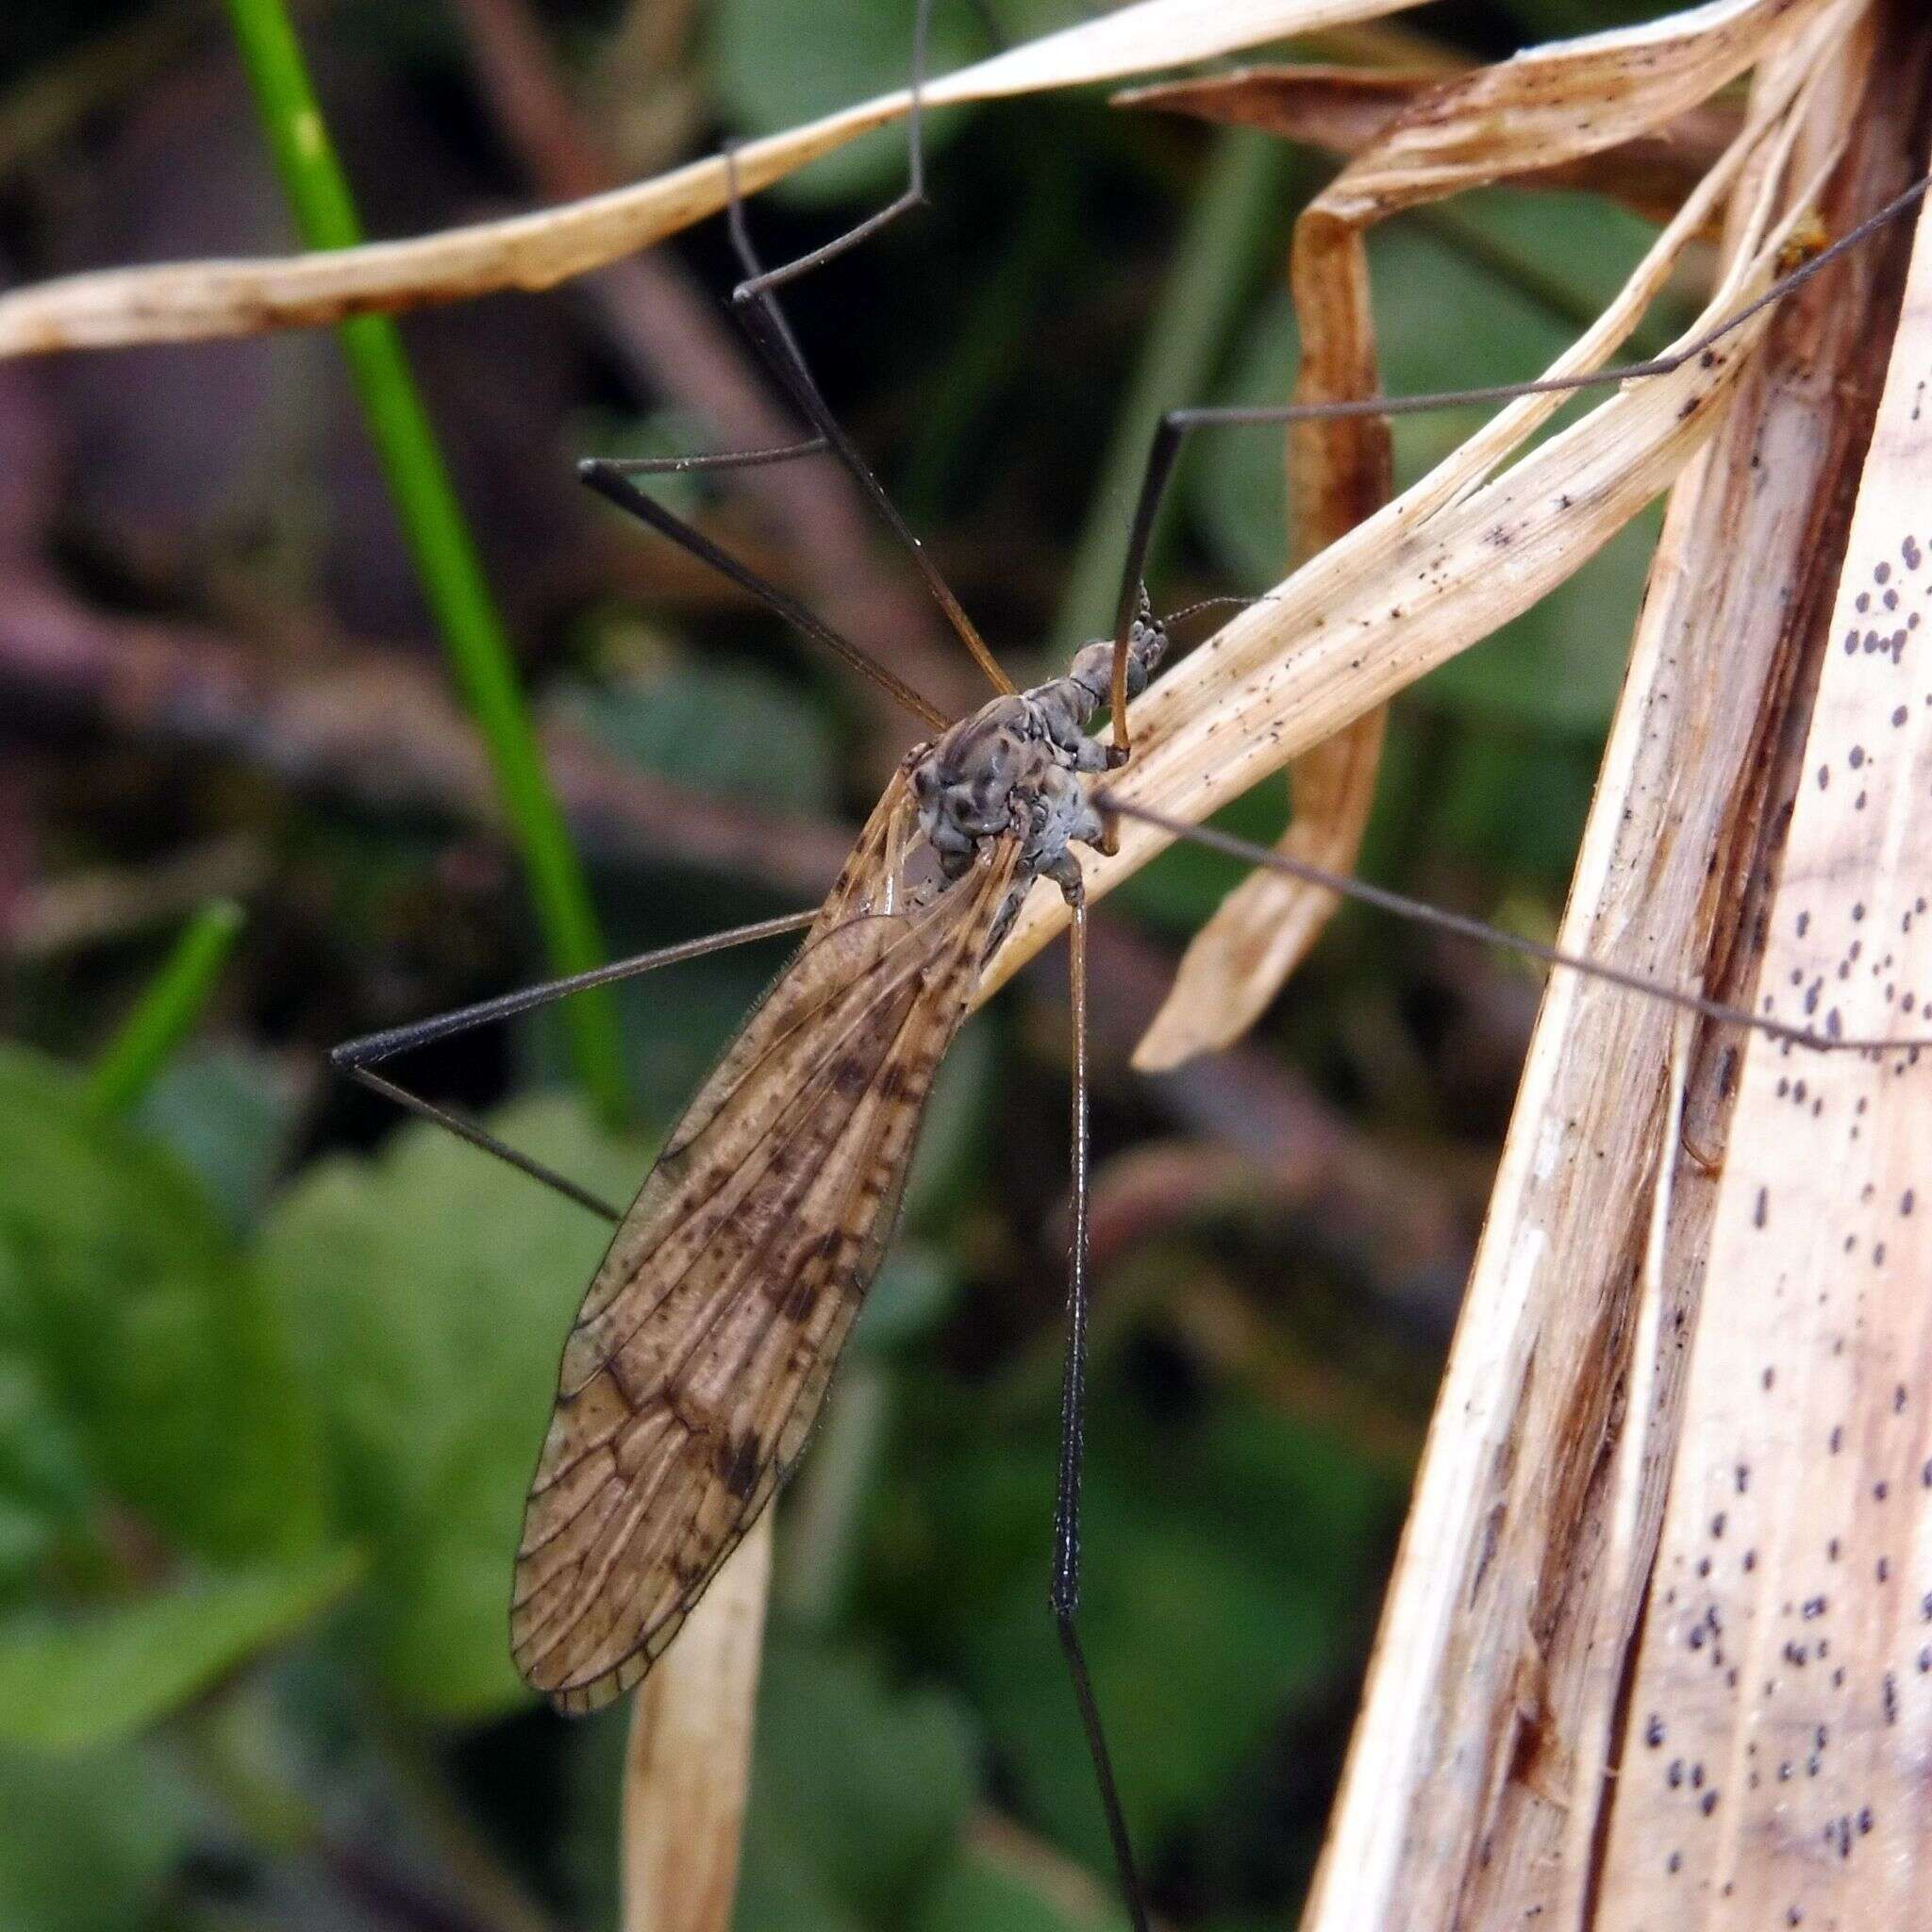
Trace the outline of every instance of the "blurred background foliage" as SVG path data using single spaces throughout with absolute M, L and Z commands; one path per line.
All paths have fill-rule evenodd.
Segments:
M 570 1724 L 533 1706 L 506 1657 L 508 1562 L 562 1333 L 604 1238 L 585 1214 L 325 1077 L 327 1045 L 540 976 L 544 954 L 334 341 L 321 334 L 0 366 L 0 1923 L 11 1928 L 357 1926 L 520 1932 L 611 1924 L 621 1715 Z M 1537 990 L 1511 964 L 1349 912 L 1257 1037 L 1222 1059 L 1143 1081 L 1125 1063 L 1181 944 L 1232 880 L 1223 861 L 1181 850 L 1106 905 L 1096 936 L 1096 1328 L 1087 1600 L 1094 1670 L 1161 1915 L 1217 1932 L 1290 1923 L 1312 1862 Z M 777 1932 L 1111 1925 L 1103 1832 L 1045 1606 L 1065 1220 L 1064 969 L 1048 960 L 969 1028 L 943 1077 L 905 1224 L 784 1515 L 739 1923 Z M 413 317 L 402 332 L 504 616 L 610 944 L 626 952 L 810 902 L 907 735 L 874 695 L 574 486 L 575 457 L 731 444 L 781 417 L 720 304 L 732 271 L 716 225 L 580 286 Z M 791 315 L 820 380 L 1016 674 L 1046 675 L 1108 596 L 1151 416 L 1166 404 L 1284 395 L 1295 353 L 1282 275 L 1292 217 L 1331 166 L 1311 153 L 1075 97 L 936 116 L 929 208 L 791 292 Z M 901 82 L 910 0 L 308 0 L 294 15 L 367 229 L 408 234 L 643 172 Z M 295 246 L 225 13 L 191 0 L 42 0 L 0 19 L 0 275 L 16 282 L 99 265 Z M 1537 931 L 1555 923 L 1652 535 L 1639 529 L 1553 598 L 1400 703 L 1367 866 L 1380 878 Z M 1591 316 L 1643 242 L 1641 224 L 1577 197 L 1495 192 L 1394 224 L 1372 244 L 1388 387 L 1407 391 L 1529 376 Z M 575 1094 L 559 1030 L 542 1018 L 424 1054 L 408 1076 L 608 1194 L 628 1195 L 661 1129 L 781 957 L 769 945 L 650 976 L 619 1003 L 631 1124 L 616 1132 Z M 957 708 L 977 694 L 902 565 L 824 466 L 675 490 L 684 508 Z M 1287 553 L 1278 434 L 1256 429 L 1194 450 L 1161 534 L 1157 604 L 1265 588 Z M 768 259 L 807 249 L 897 190 L 904 143 L 877 136 L 756 205 Z M 1402 31 L 1479 58 L 1657 10 L 1594 0 L 1467 0 L 1406 15 Z M 1073 0 L 940 0 L 936 65 L 1077 17 Z M 1471 425 L 1450 415 L 1398 425 L 1405 481 Z M 1276 783 L 1229 815 L 1272 835 L 1288 805 Z M 519 108 L 519 79 L 553 95 L 549 123 Z

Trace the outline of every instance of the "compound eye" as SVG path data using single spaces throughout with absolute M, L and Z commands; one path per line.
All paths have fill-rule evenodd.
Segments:
M 938 789 L 938 779 L 931 762 L 923 762 L 916 766 L 912 774 L 912 784 L 915 794 L 922 803 L 930 802 Z

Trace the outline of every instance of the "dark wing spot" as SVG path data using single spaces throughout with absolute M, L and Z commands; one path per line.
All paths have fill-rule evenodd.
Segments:
M 716 1468 L 719 1476 L 732 1495 L 741 1501 L 747 1499 L 757 1486 L 761 1459 L 760 1445 L 755 1435 L 746 1435 L 734 1441 L 728 1439 L 720 1441 L 716 1454 Z

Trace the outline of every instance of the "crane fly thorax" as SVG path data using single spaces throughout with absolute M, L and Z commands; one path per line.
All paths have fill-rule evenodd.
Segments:
M 1109 762 L 1105 745 L 1088 733 L 1091 720 L 1108 696 L 1114 646 L 1104 640 L 1083 647 L 1068 675 L 1020 692 L 995 698 L 911 756 L 908 772 L 920 835 L 948 880 L 964 874 L 987 841 L 1014 836 L 1022 841 L 1016 896 L 1038 876 L 1052 876 L 1071 897 L 1081 888 L 1074 843 L 1100 844 L 1106 828 L 1080 782 L 1080 774 L 1104 771 Z M 1166 633 L 1147 609 L 1143 606 L 1130 631 L 1127 668 L 1129 696 L 1142 691 L 1168 646 Z
M 1084 800 L 1074 774 L 1086 766 L 1077 750 L 1056 737 L 1034 691 L 998 698 L 944 733 L 918 757 L 910 774 L 921 836 L 939 858 L 941 872 L 949 878 L 962 874 L 986 841 L 1014 835 L 1023 841 L 1022 869 L 1029 877 L 1050 867 L 1072 837 L 1081 836 Z

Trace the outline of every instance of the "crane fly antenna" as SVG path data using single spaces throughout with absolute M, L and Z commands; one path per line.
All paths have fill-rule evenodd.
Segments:
M 1016 689 L 856 444 L 836 419 L 815 383 L 774 291 L 850 250 L 924 201 L 924 92 L 931 0 L 917 0 L 908 108 L 908 186 L 895 200 L 825 244 L 774 269 L 765 270 L 752 246 L 731 148 L 724 149 L 728 187 L 727 221 L 733 245 L 745 275 L 730 298 L 749 338 L 804 413 L 901 541 L 953 629 L 1000 694 L 1010 695 Z
M 1324 889 L 1387 912 L 1479 943 L 1500 945 L 1547 965 L 1577 973 L 1650 996 L 1710 1021 L 1756 1030 L 1787 1044 L 1811 1051 L 1916 1055 L 1932 1046 L 1932 1036 L 1853 1037 L 1798 1027 L 1670 984 L 1635 970 L 1623 968 L 1496 927 L 1472 916 L 1457 913 L 1208 826 L 1194 824 L 1102 791 L 1093 800 L 1101 814 L 1140 821 L 1174 837 Z
M 1458 391 L 1260 406 L 1195 406 L 1168 410 L 1155 429 L 1132 519 L 1116 610 L 1112 704 L 1115 746 L 1127 747 L 1125 691 L 1127 641 L 1157 518 L 1186 437 L 1202 427 L 1294 424 L 1415 414 L 1474 404 L 1504 403 L 1526 396 L 1574 392 L 1672 373 L 1710 353 L 1724 339 L 1850 254 L 1932 191 L 1932 174 L 1917 180 L 1834 242 L 1779 279 L 1746 306 L 1685 346 L 1657 358 L 1589 372 Z
M 1217 594 L 1199 599 L 1162 616 L 1158 622 L 1169 629 L 1204 610 L 1214 608 L 1245 608 L 1276 601 L 1274 592 L 1254 594 Z

